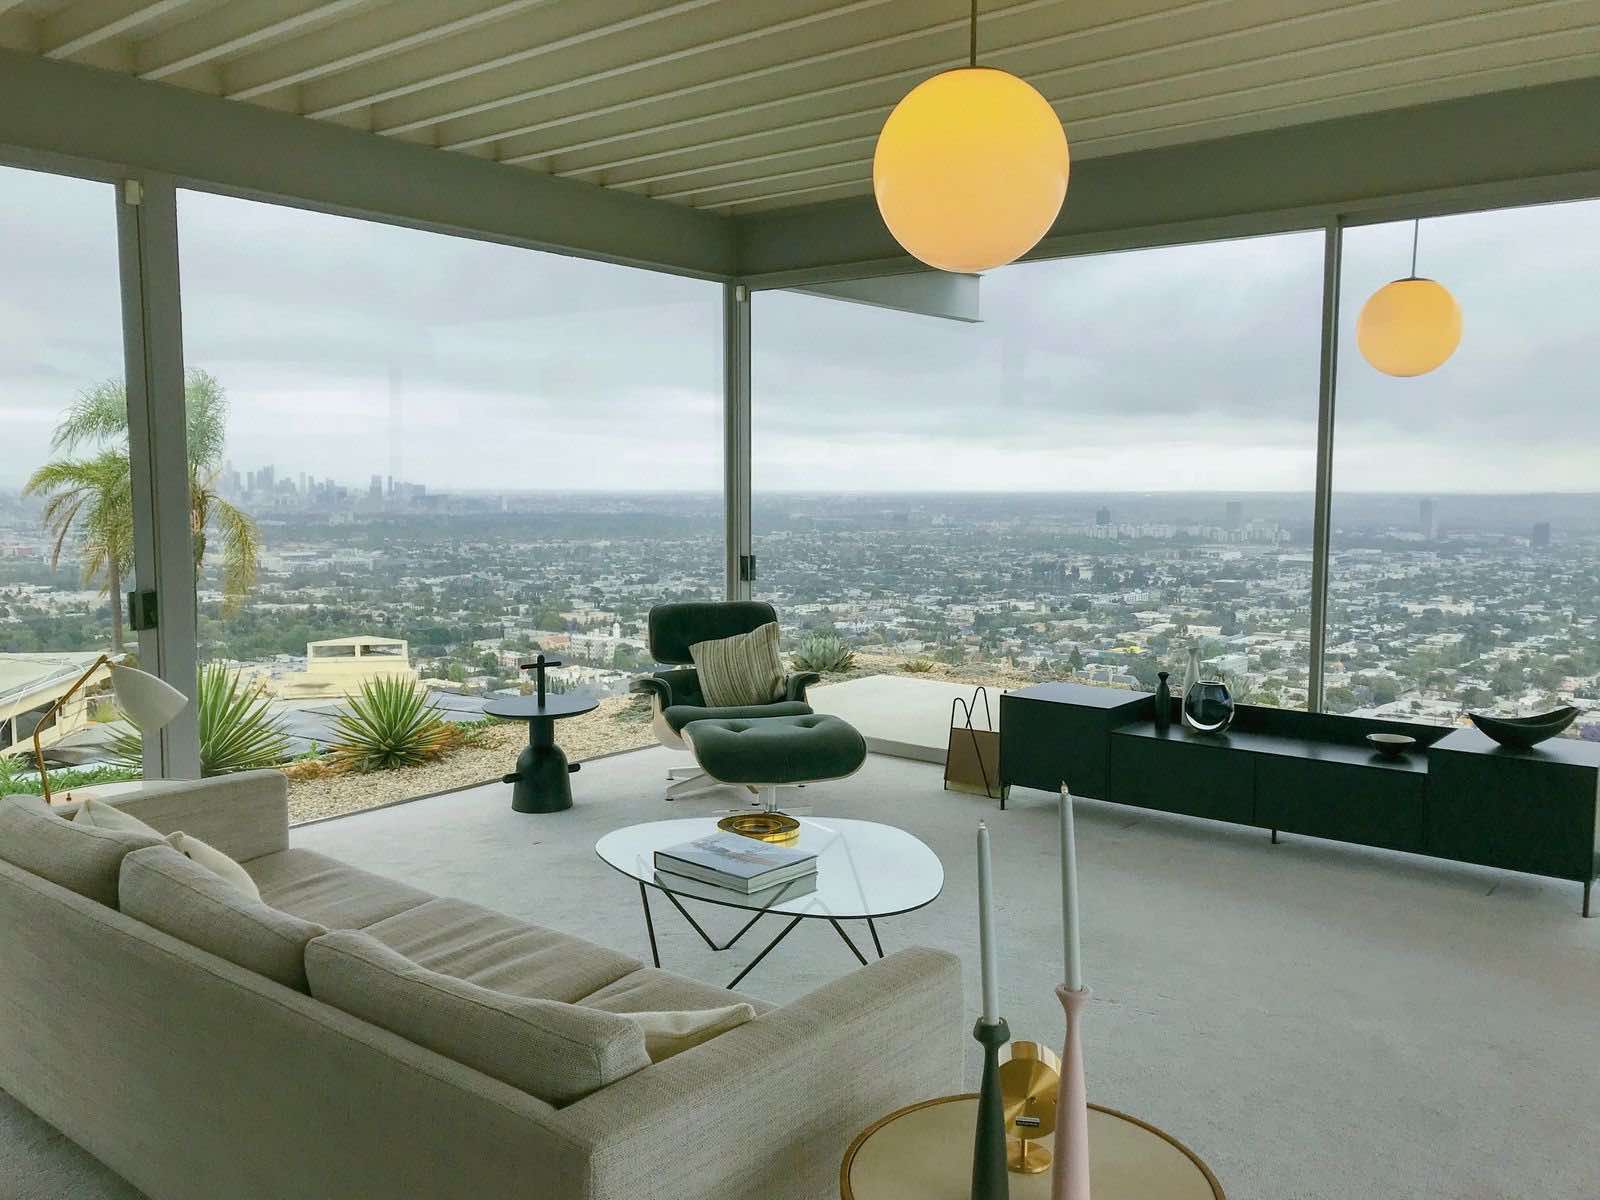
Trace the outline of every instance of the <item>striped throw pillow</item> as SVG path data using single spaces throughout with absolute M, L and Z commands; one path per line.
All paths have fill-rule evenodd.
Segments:
M 695 666 L 706 705 L 713 707 L 732 707 L 767 704 L 781 699 L 784 693 L 784 674 L 778 650 L 779 628 L 776 622 L 770 622 L 746 634 L 696 643 L 690 646 L 690 654 Z

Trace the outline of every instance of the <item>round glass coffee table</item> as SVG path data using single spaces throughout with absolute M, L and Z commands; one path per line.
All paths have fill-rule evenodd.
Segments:
M 765 916 L 789 917 L 779 934 L 727 985 L 735 988 L 803 919 L 827 920 L 862 965 L 868 961 L 841 922 L 864 921 L 879 959 L 884 953 L 875 921 L 922 908 L 940 895 L 944 880 L 943 866 L 932 850 L 913 835 L 885 824 L 841 818 L 802 817 L 796 848 L 817 852 L 816 881 L 761 897 L 751 897 L 713 885 L 656 872 L 654 852 L 719 832 L 716 817 L 656 821 L 626 827 L 607 834 L 595 844 L 598 857 L 638 884 L 654 966 L 661 967 L 649 892 L 662 892 L 712 951 L 727 951 Z M 686 899 L 754 914 L 726 943 L 716 943 L 684 905 Z

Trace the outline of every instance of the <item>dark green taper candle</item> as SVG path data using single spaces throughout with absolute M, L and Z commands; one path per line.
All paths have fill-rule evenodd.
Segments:
M 991 1024 L 980 1019 L 974 1026 L 973 1037 L 985 1048 L 975 1128 L 971 1196 L 972 1200 L 1009 1200 L 1009 1184 L 1006 1151 L 1005 1123 L 999 1074 L 998 1051 L 1009 1039 L 1009 1028 L 1002 1018 Z

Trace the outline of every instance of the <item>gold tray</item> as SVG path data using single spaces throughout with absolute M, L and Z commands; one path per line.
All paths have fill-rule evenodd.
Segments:
M 799 834 L 799 821 L 783 812 L 764 812 L 735 813 L 720 819 L 717 824 L 722 830 L 769 843 L 785 844 L 797 841 Z

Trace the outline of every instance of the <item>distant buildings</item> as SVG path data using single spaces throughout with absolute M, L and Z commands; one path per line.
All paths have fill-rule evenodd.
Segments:
M 1435 509 L 1435 502 L 1431 499 L 1424 499 L 1419 502 L 1419 530 L 1424 538 L 1428 541 L 1436 541 L 1438 537 L 1438 527 Z
M 1550 547 L 1551 537 L 1551 526 L 1549 522 L 1539 522 L 1533 526 L 1531 534 L 1531 543 L 1534 548 L 1542 549 Z
M 1095 520 L 1096 525 L 1103 527 L 1111 525 L 1111 510 L 1107 506 L 1102 506 L 1096 509 Z

